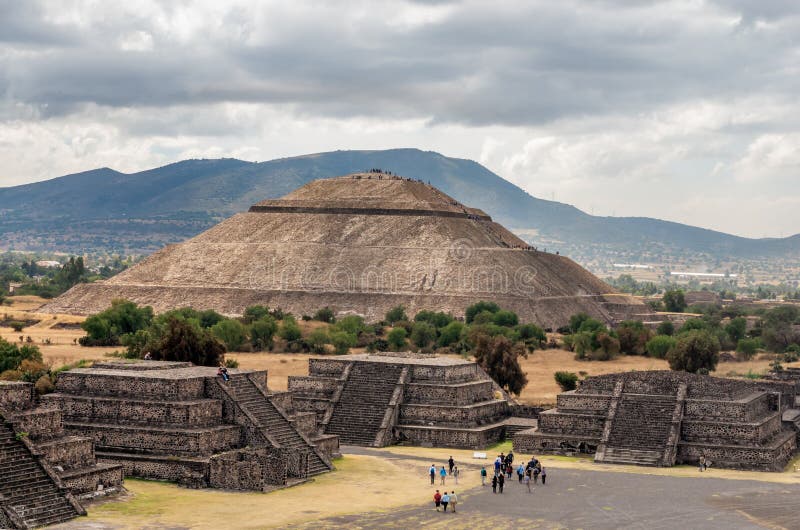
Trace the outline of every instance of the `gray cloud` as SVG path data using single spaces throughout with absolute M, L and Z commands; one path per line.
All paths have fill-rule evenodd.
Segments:
M 743 201 L 766 179 L 784 184 L 795 172 L 798 123 L 800 4 L 792 0 L 669 1 L 594 0 L 470 2 L 429 1 L 395 2 L 221 2 L 185 0 L 129 6 L 113 3 L 0 0 L 0 158 L 9 173 L 0 175 L 0 186 L 102 165 L 133 169 L 168 161 L 167 156 L 249 156 L 258 159 L 328 149 L 412 145 L 481 160 L 535 194 L 569 194 L 560 198 L 590 210 L 592 202 L 607 196 L 608 214 L 644 214 L 641 199 L 622 203 L 613 185 L 621 182 L 643 197 L 650 182 L 691 182 L 710 195 L 724 186 L 736 186 Z M 741 234 L 751 230 L 725 212 L 722 201 L 717 210 L 701 213 L 687 206 L 678 220 L 724 229 L 726 221 Z M 784 230 L 800 231 L 787 206 Z M 787 190 L 775 190 L 765 201 L 787 198 Z

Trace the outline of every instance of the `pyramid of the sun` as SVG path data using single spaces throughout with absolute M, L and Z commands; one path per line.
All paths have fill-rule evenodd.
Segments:
M 328 305 L 338 313 L 356 313 L 377 321 L 392 307 L 402 303 L 411 314 L 421 309 L 440 310 L 460 315 L 469 304 L 488 299 L 518 313 L 522 319 L 553 328 L 566 324 L 571 315 L 583 311 L 609 322 L 649 314 L 649 309 L 636 299 L 620 294 L 568 258 L 534 249 L 479 210 L 465 206 L 424 182 L 376 173 L 365 173 L 314 181 L 277 200 L 265 200 L 180 244 L 165 247 L 137 265 L 106 281 L 79 285 L 42 308 L 49 312 L 90 314 L 107 308 L 113 299 L 124 298 L 152 306 L 157 312 L 190 305 L 198 310 L 210 308 L 226 314 L 240 314 L 249 305 L 262 304 L 287 310 L 297 315 L 308 314 Z

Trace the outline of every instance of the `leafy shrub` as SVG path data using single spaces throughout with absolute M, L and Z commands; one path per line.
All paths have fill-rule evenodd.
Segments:
M 338 320 L 331 328 L 337 331 L 342 331 L 355 336 L 365 330 L 365 324 L 362 317 L 355 315 L 348 315 Z
M 388 333 L 387 338 L 388 344 L 392 351 L 401 351 L 405 349 L 406 344 L 407 330 L 403 327 L 395 327 Z
M 707 373 L 714 370 L 719 360 L 719 343 L 716 337 L 704 330 L 693 330 L 682 334 L 678 337 L 675 346 L 667 353 L 667 359 L 672 370 L 696 373 Z
M 474 351 L 476 361 L 488 375 L 509 392 L 518 395 L 528 382 L 527 376 L 519 364 L 519 358 L 528 356 L 527 348 L 521 343 L 515 343 L 503 336 L 492 337 L 484 334 L 477 336 Z
M 247 338 L 246 329 L 244 325 L 237 320 L 229 319 L 225 319 L 213 325 L 210 329 L 213 336 L 223 343 L 228 351 L 238 351 Z
M 42 356 L 40 351 L 37 346 L 27 344 L 22 346 L 18 346 L 7 341 L 0 337 L 0 372 L 4 372 L 10 370 L 17 370 L 23 361 L 28 360 L 42 362 Z
M 671 321 L 668 320 L 661 322 L 658 326 L 656 330 L 656 335 L 663 335 L 670 336 L 674 335 L 675 331 L 674 325 Z
M 331 344 L 334 346 L 335 353 L 338 355 L 343 355 L 348 353 L 350 348 L 355 346 L 357 342 L 357 338 L 355 334 L 349 333 L 345 331 L 331 331 L 329 334 Z
M 519 324 L 519 319 L 517 314 L 511 311 L 505 310 L 500 310 L 494 313 L 493 323 L 499 326 L 510 327 L 515 326 Z
M 394 324 L 399 321 L 408 321 L 408 316 L 406 315 L 404 306 L 399 305 L 394 307 L 387 312 L 385 316 L 385 320 L 390 324 Z
M 426 322 L 432 325 L 436 328 L 442 328 L 446 326 L 455 319 L 452 316 L 443 312 L 436 312 L 424 310 L 417 313 L 414 318 L 414 322 Z
M 219 366 L 224 360 L 225 346 L 216 340 L 210 332 L 191 321 L 183 320 L 176 316 L 169 315 L 152 344 L 150 351 L 154 360 L 191 362 L 203 366 Z
M 243 319 L 244 323 L 249 324 L 253 322 L 261 319 L 269 315 L 269 308 L 265 306 L 261 305 L 254 305 L 246 308 L 243 314 Z
M 703 320 L 699 318 L 690 318 L 684 323 L 680 330 L 680 333 L 685 333 L 690 331 L 699 330 L 705 330 L 708 328 L 707 323 Z
M 278 328 L 276 321 L 268 314 L 264 314 L 262 317 L 254 321 L 250 324 L 249 331 L 250 341 L 253 348 L 257 351 L 262 351 L 271 348 L 273 344 L 273 338 Z
M 568 391 L 577 389 L 577 383 L 579 379 L 577 374 L 571 372 L 563 371 L 558 371 L 554 373 L 554 378 L 556 382 L 563 391 Z
M 319 309 L 313 316 L 313 320 L 329 323 L 335 322 L 335 316 L 334 312 L 331 308 L 326 306 L 326 307 Z
M 224 366 L 227 368 L 233 368 L 231 369 L 239 368 L 239 362 L 236 360 L 231 358 L 227 358 L 226 360 L 225 358 Z
M 431 345 L 436 339 L 437 335 L 436 328 L 431 324 L 427 322 L 415 322 L 412 327 L 411 338 L 412 343 L 421 348 L 425 348 Z
M 472 323 L 475 317 L 479 314 L 483 312 L 495 313 L 501 310 L 500 308 L 495 302 L 480 301 L 468 307 L 465 311 L 465 319 L 467 324 Z
M 50 376 L 45 374 L 39 377 L 36 381 L 34 386 L 36 391 L 38 395 L 42 395 L 46 394 L 51 393 L 55 390 L 55 386 Z
M 308 337 L 307 341 L 310 346 L 312 352 L 319 354 L 325 353 L 325 345 L 330 343 L 330 339 L 326 330 L 319 328 L 312 331 Z
M 439 332 L 439 337 L 436 344 L 440 347 L 448 347 L 458 342 L 461 338 L 464 332 L 465 326 L 462 322 L 456 321 L 452 321 L 441 329 Z
M 390 346 L 388 341 L 384 339 L 376 339 L 371 343 L 367 345 L 367 352 L 384 352 L 389 351 Z
M 687 305 L 685 299 L 684 292 L 681 290 L 670 290 L 665 292 L 662 299 L 667 312 L 676 312 L 678 313 L 683 312 Z
M 738 340 L 736 348 L 736 356 L 738 360 L 745 361 L 752 359 L 760 346 L 760 340 L 754 339 L 743 338 Z
M 660 359 L 665 359 L 668 352 L 675 345 L 676 341 L 674 337 L 666 335 L 657 335 L 649 340 L 646 344 L 645 348 L 648 356 Z
M 13 321 L 9 323 L 9 325 L 15 332 L 20 332 L 26 327 L 26 323 L 24 322 L 17 321 Z
M 278 331 L 278 335 L 283 339 L 288 342 L 299 340 L 302 335 L 300 328 L 294 319 L 286 317 L 283 321 Z
M 134 333 L 139 330 L 147 328 L 153 320 L 153 309 L 148 306 L 141 308 L 131 301 L 117 299 L 112 301 L 111 308 L 89 317 L 80 326 L 87 332 L 87 336 L 81 338 L 81 344 L 86 346 L 101 345 L 119 345 L 121 336 L 127 334 Z
M 616 329 L 617 336 L 620 344 L 620 351 L 625 354 L 632 355 L 644 355 L 646 352 L 646 345 L 652 336 L 652 332 L 639 321 L 622 321 Z

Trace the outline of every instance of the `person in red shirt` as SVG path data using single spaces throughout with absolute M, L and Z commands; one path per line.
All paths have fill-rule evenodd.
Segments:
M 441 499 L 442 497 L 438 489 L 436 491 L 433 497 L 436 509 L 438 512 L 441 504 Z

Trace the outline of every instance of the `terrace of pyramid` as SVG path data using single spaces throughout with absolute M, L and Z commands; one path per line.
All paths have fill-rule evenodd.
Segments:
M 521 319 L 552 329 L 566 324 L 570 316 L 582 311 L 609 323 L 629 318 L 648 319 L 652 314 L 647 306 L 629 296 L 620 294 L 567 257 L 534 249 L 481 211 L 462 204 L 422 181 L 371 172 L 314 181 L 277 200 L 265 200 L 180 244 L 167 246 L 133 267 L 106 281 L 78 285 L 43 307 L 42 312 L 89 315 L 107 308 L 113 299 L 124 298 L 152 307 L 158 312 L 188 306 L 198 309 L 213 309 L 228 315 L 239 315 L 249 305 L 262 304 L 298 314 L 310 314 L 326 305 L 340 314 L 359 314 L 370 320 L 380 320 L 389 308 L 402 304 L 412 313 L 424 309 L 463 314 L 466 307 L 480 300 L 490 300 L 518 313 Z

